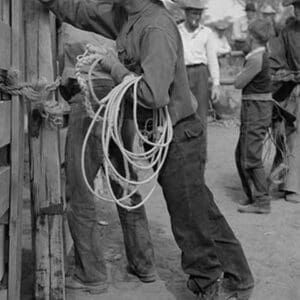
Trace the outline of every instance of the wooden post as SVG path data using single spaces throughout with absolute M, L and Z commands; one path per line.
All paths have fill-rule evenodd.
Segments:
M 11 192 L 9 220 L 9 265 L 8 288 L 8 299 L 20 299 L 21 277 L 22 233 L 22 207 L 23 177 L 24 155 L 24 107 L 21 97 L 14 96 L 12 98 L 11 119 L 12 117 L 11 130 L 11 179 L 10 190 Z M 22 30 L 22 4 L 21 0 L 11 0 L 11 14 L 7 13 L 6 18 L 11 17 L 12 36 L 11 41 L 11 66 L 21 71 L 21 36 L 23 35 Z M 9 1 L 4 1 L 5 7 L 9 7 Z
M 49 126 L 47 122 L 43 121 L 37 137 L 31 137 L 30 142 L 32 197 L 33 195 L 35 218 L 35 230 L 36 279 L 35 290 L 35 299 L 52 300 L 56 300 L 65 299 L 64 278 L 64 268 L 63 235 L 62 231 L 63 225 L 61 179 L 59 147 L 59 135 L 58 129 L 54 129 Z M 54 79 L 54 73 L 51 40 L 51 34 L 49 14 L 37 0 L 25 0 L 25 19 L 26 69 L 27 81 L 29 81 L 44 77 L 51 83 Z

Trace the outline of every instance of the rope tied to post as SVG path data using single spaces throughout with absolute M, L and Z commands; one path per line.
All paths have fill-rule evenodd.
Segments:
M 167 106 L 157 109 L 151 109 L 140 102 L 137 95 L 138 85 L 142 77 L 133 75 L 126 76 L 120 84 L 111 90 L 109 94 L 102 99 L 98 99 L 94 90 L 92 79 L 93 71 L 105 55 L 105 49 L 100 49 L 91 45 L 87 45 L 85 53 L 77 58 L 76 72 L 77 80 L 84 94 L 84 103 L 87 113 L 92 119 L 83 143 L 81 161 L 83 176 L 87 186 L 90 191 L 97 199 L 107 201 L 114 202 L 121 207 L 130 210 L 135 209 L 143 205 L 149 199 L 155 188 L 156 184 L 156 179 L 165 161 L 173 135 L 173 128 Z M 85 153 L 89 137 L 96 122 L 101 122 L 102 128 L 101 135 L 102 149 L 98 150 L 103 152 L 104 159 L 100 172 L 100 182 L 101 190 L 96 191 L 89 183 L 85 171 Z M 136 135 L 146 150 L 139 151 L 136 149 L 131 151 L 125 147 L 121 132 L 124 119 L 125 100 L 124 96 L 130 88 L 133 90 L 133 99 L 132 103 L 133 119 Z M 150 132 L 148 128 L 141 130 L 137 121 L 138 105 L 152 111 L 152 131 Z M 125 175 L 120 173 L 114 165 L 109 152 L 109 147 L 112 141 L 121 153 L 125 172 Z M 139 203 L 135 203 L 130 199 L 142 186 L 147 187 L 148 183 L 152 183 L 150 190 Z M 116 182 L 122 187 L 123 193 L 119 198 L 114 192 L 112 186 L 112 181 Z M 87 80 L 82 73 L 82 66 L 90 66 Z M 91 99 L 98 104 L 98 110 L 94 111 L 91 103 Z M 132 179 L 132 170 L 142 178 L 138 179 Z M 106 186 L 108 190 L 108 196 L 104 191 Z
M 53 95 L 59 87 L 61 80 L 59 76 L 55 81 L 49 83 L 45 78 L 41 78 L 41 79 L 34 82 L 19 82 L 19 71 L 15 69 L 8 69 L 6 76 L 0 76 L 0 92 L 13 96 L 23 96 L 27 99 L 31 101 L 35 104 L 35 108 L 37 108 L 41 111 L 41 115 L 47 120 L 48 120 L 51 126 L 57 127 L 61 127 L 63 124 L 63 115 L 66 109 L 64 104 L 54 99 Z

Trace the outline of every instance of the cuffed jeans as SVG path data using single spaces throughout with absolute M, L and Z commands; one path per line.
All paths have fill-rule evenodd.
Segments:
M 213 199 L 213 195 L 205 184 L 204 174 L 206 155 L 206 142 L 203 125 L 198 116 L 194 115 L 182 121 L 174 127 L 174 137 L 169 149 L 167 158 L 159 176 L 159 182 L 163 190 L 171 220 L 171 226 L 176 241 L 182 252 L 182 268 L 197 284 L 202 291 L 220 277 L 223 272 L 232 287 L 241 289 L 253 286 L 253 278 L 241 246 L 224 217 L 219 210 Z
M 105 262 L 102 251 L 103 240 L 99 224 L 97 222 L 95 202 L 94 198 L 89 191 L 83 179 L 81 164 L 81 149 L 86 132 L 91 120 L 87 115 L 83 103 L 83 95 L 79 94 L 72 98 L 66 149 L 67 179 L 67 187 L 69 196 L 68 209 L 67 215 L 74 244 L 75 256 L 75 276 L 79 278 L 82 282 L 91 283 L 105 281 L 107 278 Z M 118 207 L 118 211 L 123 233 L 126 252 L 130 269 L 139 276 L 154 274 L 155 272 L 153 247 L 148 227 L 148 223 L 144 207 L 129 212 L 122 208 Z M 85 160 L 86 172 L 89 183 L 93 186 L 93 181 L 98 171 L 103 157 L 101 151 L 101 136 L 96 128 L 92 133 L 88 142 L 86 151 Z M 111 149 L 115 165 L 120 171 L 124 173 L 121 155 L 112 144 Z M 122 192 L 121 187 L 114 183 L 113 186 L 114 192 L 118 195 Z M 140 201 L 140 194 L 134 194 L 132 201 L 136 203 Z
M 262 158 L 264 141 L 268 130 L 271 125 L 273 107 L 273 103 L 270 101 L 265 101 L 243 100 L 241 108 L 241 117 L 240 134 L 235 154 L 236 164 L 241 181 L 243 189 L 248 198 L 248 202 L 263 207 L 269 207 L 271 198 L 269 195 L 267 181 L 263 164 Z

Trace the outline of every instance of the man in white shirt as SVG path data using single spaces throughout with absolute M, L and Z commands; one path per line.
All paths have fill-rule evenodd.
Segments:
M 206 0 L 182 0 L 182 7 L 185 12 L 186 18 L 185 22 L 179 24 L 179 29 L 183 42 L 185 63 L 186 65 L 190 88 L 198 103 L 198 108 L 197 112 L 203 121 L 206 131 L 207 118 L 209 103 L 209 96 L 214 101 L 218 99 L 220 91 L 219 90 L 219 81 L 220 73 L 215 40 L 211 29 L 200 24 L 202 14 L 206 7 Z M 212 85 L 211 96 L 209 93 L 209 76 L 212 80 Z
M 251 21 L 252 22 L 256 17 L 256 8 L 254 4 L 252 3 L 247 3 L 245 9 L 246 15 L 241 17 L 238 19 L 233 23 L 232 34 L 231 38 L 234 43 L 235 49 L 233 50 L 241 50 L 246 52 L 247 51 L 246 42 L 248 35 L 248 27 Z
M 228 41 L 226 34 L 227 29 L 229 28 L 230 24 L 228 21 L 224 20 L 219 20 L 213 24 L 213 26 L 215 30 L 214 35 L 215 33 L 215 40 L 217 52 L 218 57 L 219 56 L 223 56 L 231 52 L 231 47 Z

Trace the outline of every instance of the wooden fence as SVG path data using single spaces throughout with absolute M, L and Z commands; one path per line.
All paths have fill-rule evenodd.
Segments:
M 0 278 L 8 274 L 8 288 L 0 290 L 0 299 L 11 299 L 15 300 L 20 299 L 21 267 L 22 229 L 22 200 L 23 178 L 24 127 L 23 116 L 24 116 L 23 103 L 22 99 L 18 96 L 10 96 L 6 94 L 0 93 Z M 5 82 L 7 78 L 7 71 L 12 67 L 19 70 L 22 70 L 21 59 L 21 47 L 20 42 L 22 35 L 21 30 L 22 26 L 21 21 L 21 0 L 0 0 L 0 81 Z

